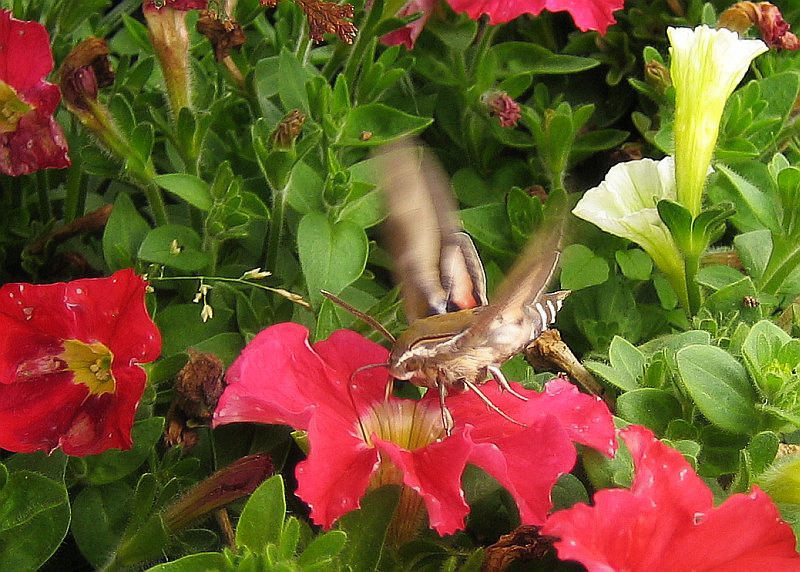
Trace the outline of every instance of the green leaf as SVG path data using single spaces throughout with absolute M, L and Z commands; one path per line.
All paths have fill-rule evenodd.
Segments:
M 761 279 L 770 257 L 773 247 L 772 239 L 770 231 L 765 229 L 761 229 L 737 235 L 734 239 L 734 244 L 744 267 L 750 276 L 757 281 Z
M 205 211 L 209 211 L 212 205 L 212 199 L 210 189 L 208 184 L 200 178 L 190 174 L 180 173 L 174 173 L 155 176 L 154 181 L 162 188 L 201 210 Z
M 762 316 L 761 306 L 751 307 L 744 303 L 746 297 L 758 298 L 758 292 L 749 276 L 738 281 L 721 288 L 706 298 L 702 306 L 714 315 L 731 316 L 737 314 L 742 321 L 749 323 L 757 322 Z
M 155 317 L 155 321 L 162 334 L 162 355 L 170 356 L 183 351 L 219 334 L 229 331 L 229 323 L 234 311 L 224 307 L 219 307 L 215 302 L 214 309 L 214 317 L 206 322 L 202 321 L 200 317 L 201 308 L 199 304 L 176 304 L 158 312 Z
M 238 547 L 245 547 L 256 553 L 264 553 L 268 544 L 277 544 L 282 533 L 286 510 L 285 494 L 283 480 L 280 475 L 275 475 L 263 483 L 252 493 L 243 510 L 236 529 L 236 543 Z
M 28 471 L 16 471 L 10 473 L 0 491 L 0 562 L 3 570 L 36 570 L 45 563 L 61 544 L 68 530 L 70 519 L 70 507 L 66 489 L 63 484 L 37 473 Z
M 71 528 L 72 534 L 83 556 L 96 568 L 101 568 L 107 561 L 118 544 L 127 525 L 132 492 L 129 486 L 121 482 L 116 482 L 105 486 L 84 488 L 76 497 L 73 507 L 74 513 Z
M 759 416 L 754 406 L 756 396 L 744 366 L 724 350 L 716 346 L 692 345 L 679 350 L 676 355 L 677 366 L 683 384 L 699 409 L 710 422 L 724 430 L 737 434 L 751 434 L 758 430 Z
M 161 436 L 163 431 L 165 421 L 163 417 L 153 417 L 135 423 L 131 432 L 133 447 L 127 451 L 111 449 L 97 455 L 89 456 L 84 459 L 86 466 L 86 477 L 90 483 L 97 485 L 109 483 L 123 478 L 138 468 L 148 457 Z
M 237 568 L 231 565 L 222 553 L 215 552 L 206 552 L 189 555 L 173 561 L 157 565 L 147 569 L 146 572 L 196 572 L 200 571 L 209 572 L 220 572 L 237 570 Z
M 680 417 L 682 413 L 680 405 L 674 396 L 666 391 L 653 388 L 642 388 L 627 392 L 619 396 L 616 403 L 618 415 L 630 423 L 642 425 L 651 428 L 657 435 L 663 435 L 670 421 Z
M 353 108 L 348 111 L 343 125 L 334 143 L 339 146 L 370 147 L 382 145 L 421 132 L 432 123 L 434 119 L 411 115 L 381 103 L 371 103 Z M 366 137 L 366 132 L 372 135 Z
M 157 263 L 186 272 L 191 272 L 199 270 L 207 266 L 210 260 L 208 255 L 200 250 L 201 239 L 193 229 L 185 226 L 170 224 L 155 228 L 147 234 L 139 249 L 138 257 L 143 260 Z
M 337 530 L 333 530 L 320 535 L 313 539 L 299 557 L 297 562 L 299 566 L 303 568 L 311 566 L 323 565 L 329 562 L 343 550 L 348 536 L 344 532 Z
M 623 371 L 614 368 L 604 363 L 590 360 L 586 360 L 583 365 L 591 372 L 601 377 L 613 385 L 625 391 L 637 389 L 638 385 Z
M 693 216 L 683 205 L 667 199 L 663 199 L 658 202 L 657 207 L 658 213 L 661 219 L 669 229 L 674 239 L 680 250 L 687 252 L 691 251 L 692 231 Z
M 623 374 L 636 388 L 638 381 L 643 375 L 646 364 L 646 360 L 643 353 L 624 338 L 616 335 L 612 340 L 609 347 L 609 360 L 612 367 Z
M 284 48 L 278 57 L 278 73 L 277 92 L 284 109 L 287 112 L 293 109 L 299 109 L 309 113 L 309 104 L 307 92 L 305 86 L 310 74 L 305 69 L 298 60 L 293 53 Z
M 605 259 L 594 254 L 592 250 L 581 244 L 574 244 L 567 247 L 562 254 L 561 271 L 560 279 L 562 288 L 566 289 L 577 290 L 604 283 L 608 279 L 609 267 Z
M 396 507 L 399 498 L 400 488 L 395 486 L 384 486 L 368 494 L 362 501 L 360 509 L 346 514 L 340 519 L 338 524 L 339 528 L 347 534 L 348 542 L 341 557 L 342 562 L 348 565 L 353 572 L 364 572 L 376 570 L 383 550 L 387 531 Z
M 601 63 L 596 59 L 567 55 L 556 54 L 537 44 L 530 42 L 503 42 L 494 45 L 490 50 L 495 56 L 499 64 L 498 75 L 502 77 L 518 74 L 525 72 L 533 74 L 570 74 L 594 68 Z
M 624 276 L 633 280 L 649 280 L 653 267 L 652 259 L 642 250 L 637 248 L 633 248 L 628 250 L 617 250 L 615 253 L 615 258 Z
M 136 254 L 150 227 L 143 217 L 138 212 L 127 193 L 118 193 L 110 216 L 106 224 L 102 241 L 103 252 L 104 258 L 111 271 L 133 267 L 136 260 Z
M 465 229 L 476 241 L 490 249 L 497 255 L 510 257 L 514 255 L 513 241 L 509 226 L 506 207 L 501 203 L 491 203 L 462 210 L 460 213 Z
M 310 301 L 318 308 L 322 298 L 320 292 L 322 288 L 337 295 L 347 286 L 353 283 L 363 273 L 366 263 L 368 251 L 367 237 L 363 229 L 349 221 L 340 221 L 332 224 L 325 215 L 313 213 L 304 216 L 300 222 L 297 235 L 298 250 L 301 264 L 308 288 Z

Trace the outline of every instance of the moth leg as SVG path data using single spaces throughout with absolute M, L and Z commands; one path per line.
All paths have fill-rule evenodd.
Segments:
M 464 379 L 464 382 L 467 387 L 478 395 L 481 400 L 491 409 L 507 420 L 515 424 L 525 427 L 528 426 L 512 418 L 493 403 L 478 387 L 478 386 L 468 380 Z
M 392 394 L 394 386 L 394 380 L 395 379 L 390 376 L 387 382 L 385 389 L 385 402 L 388 402 L 390 397 Z
M 528 401 L 528 398 L 518 393 L 512 388 L 499 367 L 492 365 L 488 365 L 487 370 L 492 376 L 501 388 L 503 390 L 507 391 L 515 397 L 523 401 Z
M 447 407 L 445 401 L 447 394 L 447 389 L 445 384 L 441 381 L 437 381 L 437 386 L 441 413 L 443 425 L 447 436 L 451 435 L 454 424 L 452 416 Z

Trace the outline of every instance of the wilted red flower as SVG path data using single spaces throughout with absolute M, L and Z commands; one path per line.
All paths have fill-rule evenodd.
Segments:
M 143 11 L 147 12 L 151 12 L 159 10 L 163 8 L 169 8 L 180 11 L 187 11 L 195 9 L 199 9 L 203 10 L 207 8 L 208 0 L 144 0 L 143 5 Z
M 438 0 L 409 0 L 396 15 L 399 19 L 419 13 L 422 13 L 418 19 L 403 27 L 393 31 L 381 37 L 381 42 L 385 45 L 396 45 L 400 44 L 404 45 L 406 49 L 411 50 L 433 12 Z
M 482 389 L 494 403 L 525 426 L 515 425 L 490 410 L 473 392 L 448 396 L 448 406 L 456 423 L 450 437 L 445 434 L 437 397 L 430 394 L 418 401 L 384 396 L 388 377 L 384 368 L 365 369 L 351 382 L 351 374 L 364 365 L 386 363 L 388 350 L 353 332 L 342 330 L 311 346 L 308 342 L 308 330 L 299 324 L 282 323 L 263 330 L 244 350 L 227 373 L 228 384 L 215 413 L 214 426 L 235 422 L 287 424 L 309 432 L 310 456 L 297 466 L 298 496 L 309 504 L 313 521 L 326 527 L 346 513 L 357 508 L 367 489 L 390 483 L 403 483 L 422 497 L 433 529 L 444 536 L 462 528 L 469 510 L 461 486 L 461 477 L 467 462 L 481 467 L 508 490 L 517 502 L 523 523 L 542 523 L 551 506 L 550 492 L 558 477 L 572 469 L 576 459 L 574 440 L 612 455 L 615 448 L 613 425 L 608 408 L 598 399 L 581 393 L 565 379 L 553 379 L 542 394 L 515 387 L 530 399 L 526 403 L 500 391 L 493 383 Z
M 769 2 L 754 3 L 749 1 L 742 1 L 735 4 L 724 11 L 720 16 L 718 26 L 727 28 L 742 34 L 754 25 L 758 27 L 762 39 L 770 47 L 792 50 L 800 49 L 800 42 L 795 34 L 791 33 L 789 23 L 785 21 L 778 7 Z
M 501 127 L 515 127 L 521 116 L 521 109 L 518 103 L 511 98 L 506 92 L 500 91 L 487 94 L 482 98 L 488 109 L 490 115 L 498 118 Z
M 161 341 L 159 332 L 147 313 L 144 301 L 146 283 L 128 268 L 109 277 L 43 285 L 6 284 L 0 290 L 0 448 L 25 453 L 41 450 L 48 452 L 60 446 L 66 454 L 80 456 L 99 453 L 110 448 L 128 449 L 132 444 L 130 433 L 136 409 L 144 389 L 146 374 L 138 364 L 153 361 L 160 353 Z
M 498 24 L 510 21 L 526 13 L 538 15 L 544 8 L 551 12 L 568 11 L 574 20 L 577 27 L 583 31 L 596 30 L 604 35 L 608 26 L 615 23 L 613 12 L 623 8 L 624 0 L 447 0 L 455 12 L 465 12 L 473 19 L 477 19 L 483 14 L 488 14 L 490 24 Z
M 582 503 L 551 515 L 541 530 L 542 534 L 560 537 L 556 545 L 560 559 L 580 561 L 590 572 L 617 570 L 635 571 L 668 570 L 675 572 L 701 571 L 800 570 L 800 555 L 795 550 L 795 539 L 790 526 L 780 520 L 778 509 L 764 492 L 755 486 L 749 494 L 734 494 L 718 507 L 713 506 L 712 493 L 679 452 L 663 444 L 644 427 L 632 426 L 619 431 L 633 457 L 635 475 L 631 489 L 603 489 L 595 494 L 593 508 Z
M 60 127 L 53 117 L 60 100 L 59 87 L 43 80 L 54 66 L 48 31 L 39 22 L 28 22 L 15 19 L 8 10 L 0 10 L 0 105 L 3 111 L 0 115 L 0 172 L 13 176 L 28 174 L 43 168 L 64 168 L 70 165 L 66 140 Z

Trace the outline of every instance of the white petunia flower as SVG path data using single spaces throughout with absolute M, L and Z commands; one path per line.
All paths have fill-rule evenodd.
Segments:
M 712 29 L 704 25 L 696 28 L 668 28 L 667 33 L 671 44 L 670 51 L 671 59 L 670 70 L 672 81 L 676 91 L 676 104 L 674 124 L 676 173 L 678 201 L 695 216 L 700 212 L 703 189 L 718 135 L 720 122 L 726 101 L 743 77 L 753 59 L 769 49 L 761 40 L 740 39 L 737 33 L 726 29 Z
M 590 222 L 606 232 L 632 241 L 641 246 L 651 257 L 659 269 L 664 273 L 682 300 L 686 300 L 686 291 L 683 259 L 670 232 L 659 216 L 656 206 L 661 199 L 676 200 L 675 170 L 673 157 L 667 157 L 659 161 L 644 159 L 620 163 L 612 167 L 601 184 L 587 191 L 572 212 L 578 217 Z

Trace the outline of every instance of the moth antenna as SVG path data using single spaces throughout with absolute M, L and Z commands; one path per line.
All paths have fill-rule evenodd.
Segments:
M 349 399 L 356 413 L 358 413 L 358 409 L 353 394 L 351 384 L 353 383 L 355 376 L 359 373 L 368 369 L 379 367 L 387 367 L 389 363 L 380 363 L 376 364 L 367 364 L 358 368 L 351 373 L 347 387 Z M 369 438 L 364 427 L 360 417 L 357 414 L 357 418 L 360 430 L 365 441 Z
M 512 418 L 498 407 L 479 389 L 477 385 L 466 379 L 462 380 L 469 389 L 476 393 L 483 402 L 491 409 L 507 420 L 522 427 L 527 427 L 527 425 Z
M 334 303 L 369 325 L 384 336 L 388 340 L 393 343 L 397 340 L 383 325 L 372 317 L 357 309 L 329 291 L 324 290 L 320 290 L 321 294 L 330 300 Z
M 388 367 L 390 363 L 386 362 L 371 364 L 367 364 L 356 369 L 351 373 L 350 378 L 350 382 L 353 382 L 356 375 L 357 375 L 363 371 L 379 367 Z

